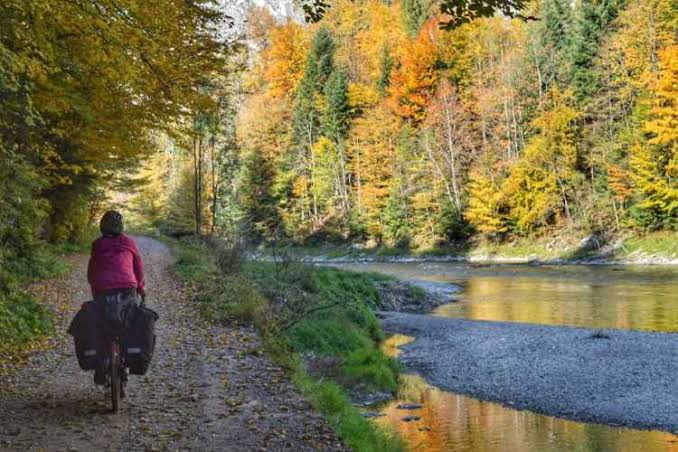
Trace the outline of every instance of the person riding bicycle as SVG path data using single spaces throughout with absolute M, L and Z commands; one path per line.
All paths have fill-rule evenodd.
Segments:
M 123 218 L 119 212 L 110 210 L 103 215 L 100 222 L 100 230 L 103 235 L 92 243 L 91 255 L 89 261 L 87 275 L 95 303 L 103 307 L 114 305 L 121 310 L 137 301 L 137 294 L 145 297 L 144 284 L 144 270 L 142 258 L 134 240 L 123 233 L 124 229 Z M 101 369 L 96 369 L 94 379 L 96 384 L 105 384 L 105 372 Z

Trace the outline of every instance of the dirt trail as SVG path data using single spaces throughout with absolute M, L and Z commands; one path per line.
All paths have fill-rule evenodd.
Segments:
M 33 355 L 25 366 L 8 376 L 0 376 L 0 450 L 316 450 L 346 450 L 324 420 L 295 390 L 283 372 L 267 359 L 256 353 L 257 339 L 253 331 L 241 327 L 219 328 L 208 325 L 199 319 L 187 293 L 167 269 L 172 260 L 168 249 L 160 242 L 140 236 L 137 241 L 145 260 L 150 307 L 159 312 L 158 343 L 153 364 L 146 377 L 131 376 L 126 397 L 118 414 L 111 414 L 102 389 L 93 385 L 92 374 L 78 368 L 71 341 L 65 330 L 81 302 L 89 298 L 85 275 L 87 256 L 74 256 L 71 260 L 73 272 L 60 280 L 47 282 L 42 289 L 53 296 L 51 304 L 67 306 L 60 318 L 52 349 Z

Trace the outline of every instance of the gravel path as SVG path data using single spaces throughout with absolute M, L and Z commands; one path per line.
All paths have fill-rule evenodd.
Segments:
M 202 323 L 190 302 L 191 296 L 167 270 L 172 258 L 167 248 L 160 242 L 140 236 L 137 241 L 143 255 L 147 271 L 149 305 L 159 313 L 160 320 L 157 326 L 158 344 L 151 369 L 145 377 L 131 376 L 126 397 L 118 414 L 110 414 L 108 400 L 101 389 L 93 386 L 92 375 L 78 369 L 70 336 L 65 333 L 67 323 L 77 310 L 81 302 L 89 298 L 85 275 L 87 256 L 75 256 L 70 259 L 73 267 L 71 274 L 59 280 L 47 282 L 36 287 L 36 293 L 48 294 L 52 306 L 59 307 L 60 317 L 58 328 L 50 349 L 31 356 L 26 365 L 8 375 L 0 376 L 0 450 L 220 450 L 346 450 L 326 423 L 294 389 L 284 372 L 259 353 L 256 333 L 245 327 L 217 328 Z
M 399 313 L 382 313 L 384 328 L 389 331 L 415 336 L 417 340 L 405 346 L 399 358 L 407 367 L 420 373 L 432 384 L 451 391 L 505 404 L 513 408 L 530 410 L 575 420 L 638 428 L 663 430 L 678 434 L 678 334 L 655 333 L 615 330 L 598 331 L 580 328 L 545 326 L 515 323 L 475 321 Z

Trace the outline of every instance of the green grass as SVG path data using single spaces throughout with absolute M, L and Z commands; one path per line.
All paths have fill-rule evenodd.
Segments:
M 396 361 L 385 356 L 378 346 L 384 335 L 374 312 L 379 303 L 379 294 L 373 282 L 389 278 L 379 275 L 350 272 L 328 267 L 319 267 L 293 263 L 279 264 L 259 262 L 248 262 L 236 271 L 229 263 L 227 272 L 219 264 L 221 251 L 192 240 L 169 241 L 170 245 L 176 257 L 175 270 L 180 277 L 190 283 L 198 285 L 200 309 L 207 318 L 217 323 L 244 322 L 254 324 L 262 334 L 264 347 L 277 363 L 289 369 L 298 388 L 328 419 L 331 424 L 348 446 L 359 451 L 392 451 L 403 450 L 400 440 L 381 430 L 364 418 L 350 402 L 346 388 L 393 391 L 397 388 L 398 367 Z M 305 357 L 312 356 L 330 357 L 340 363 L 335 373 L 319 378 L 308 373 L 303 364 Z M 294 309 L 283 309 L 279 303 L 283 298 L 286 305 L 323 308 L 297 320 Z M 290 318 L 298 321 L 287 322 Z
M 670 231 L 660 231 L 641 236 L 628 238 L 622 242 L 622 245 L 618 251 L 621 256 L 627 256 L 636 253 L 641 253 L 647 255 L 656 255 L 674 259 L 678 258 L 678 232 Z
M 360 413 L 353 407 L 344 390 L 336 383 L 324 381 L 316 381 L 300 369 L 294 375 L 293 380 L 295 384 L 314 406 L 322 412 L 349 448 L 358 451 L 370 452 L 391 451 L 395 452 L 405 450 L 402 441 L 396 436 L 376 427 L 362 417 Z

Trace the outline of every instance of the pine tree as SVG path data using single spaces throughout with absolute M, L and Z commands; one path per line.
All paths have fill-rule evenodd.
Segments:
M 423 23 L 425 22 L 429 15 L 431 4 L 431 0 L 402 0 L 403 19 L 408 32 L 412 37 L 416 36 Z
M 297 146 L 304 147 L 311 146 L 316 139 L 319 132 L 320 120 L 320 113 L 316 105 L 315 72 L 307 70 L 305 76 L 300 83 L 295 98 L 293 112 L 293 136 L 294 142 Z M 315 64 L 310 67 L 314 68 Z
M 544 0 L 541 13 L 542 20 L 535 25 L 537 39 L 532 50 L 535 55 L 538 72 L 538 81 L 540 85 L 540 93 L 546 93 L 554 82 L 563 83 L 567 81 L 565 75 L 565 64 L 566 54 L 569 47 L 572 30 L 572 11 L 569 0 Z
M 569 1 L 563 0 L 544 0 L 542 8 L 542 14 L 543 26 L 542 37 L 543 43 L 550 48 L 560 52 L 567 48 L 572 18 L 572 13 Z
M 334 58 L 335 46 L 334 41 L 328 29 L 323 27 L 315 34 L 307 60 L 303 78 L 299 84 L 295 98 L 293 120 L 294 139 L 297 145 L 310 147 L 316 140 L 319 132 L 320 118 L 321 114 L 318 108 L 317 96 L 322 93 L 326 82 L 334 70 Z
M 382 215 L 383 229 L 383 237 L 388 244 L 399 247 L 405 247 L 409 245 L 411 238 L 411 227 L 409 219 L 410 213 L 410 207 L 409 202 L 402 194 L 398 181 L 394 181 Z
M 245 156 L 240 181 L 240 204 L 243 210 L 245 220 L 249 223 L 251 229 L 255 234 L 255 238 L 270 237 L 274 236 L 280 221 L 276 207 L 276 199 L 272 196 L 271 189 L 274 178 L 274 173 L 270 163 L 263 156 L 260 151 L 255 149 Z
M 348 76 L 344 70 L 338 69 L 333 72 L 328 79 L 324 87 L 325 103 L 325 111 L 323 117 L 323 131 L 326 137 L 330 138 L 337 144 L 344 140 L 348 131 L 350 120 L 350 116 L 348 100 Z
M 391 74 L 394 64 L 394 62 L 388 47 L 384 46 L 382 49 L 380 57 L 380 73 L 379 78 L 377 82 L 377 87 L 382 97 L 386 95 L 388 87 L 390 86 L 390 82 Z
M 321 92 L 326 82 L 334 70 L 334 58 L 336 47 L 334 40 L 330 32 L 327 28 L 323 27 L 318 30 L 315 36 L 312 45 L 311 53 L 309 57 L 309 61 L 316 60 L 317 68 L 316 90 Z
M 580 101 L 584 101 L 593 97 L 600 87 L 600 75 L 595 73 L 595 59 L 598 54 L 602 38 L 607 31 L 612 21 L 616 16 L 622 0 L 587 0 L 581 2 L 576 9 L 576 13 L 571 41 L 570 57 L 572 66 L 572 85 L 576 98 Z

